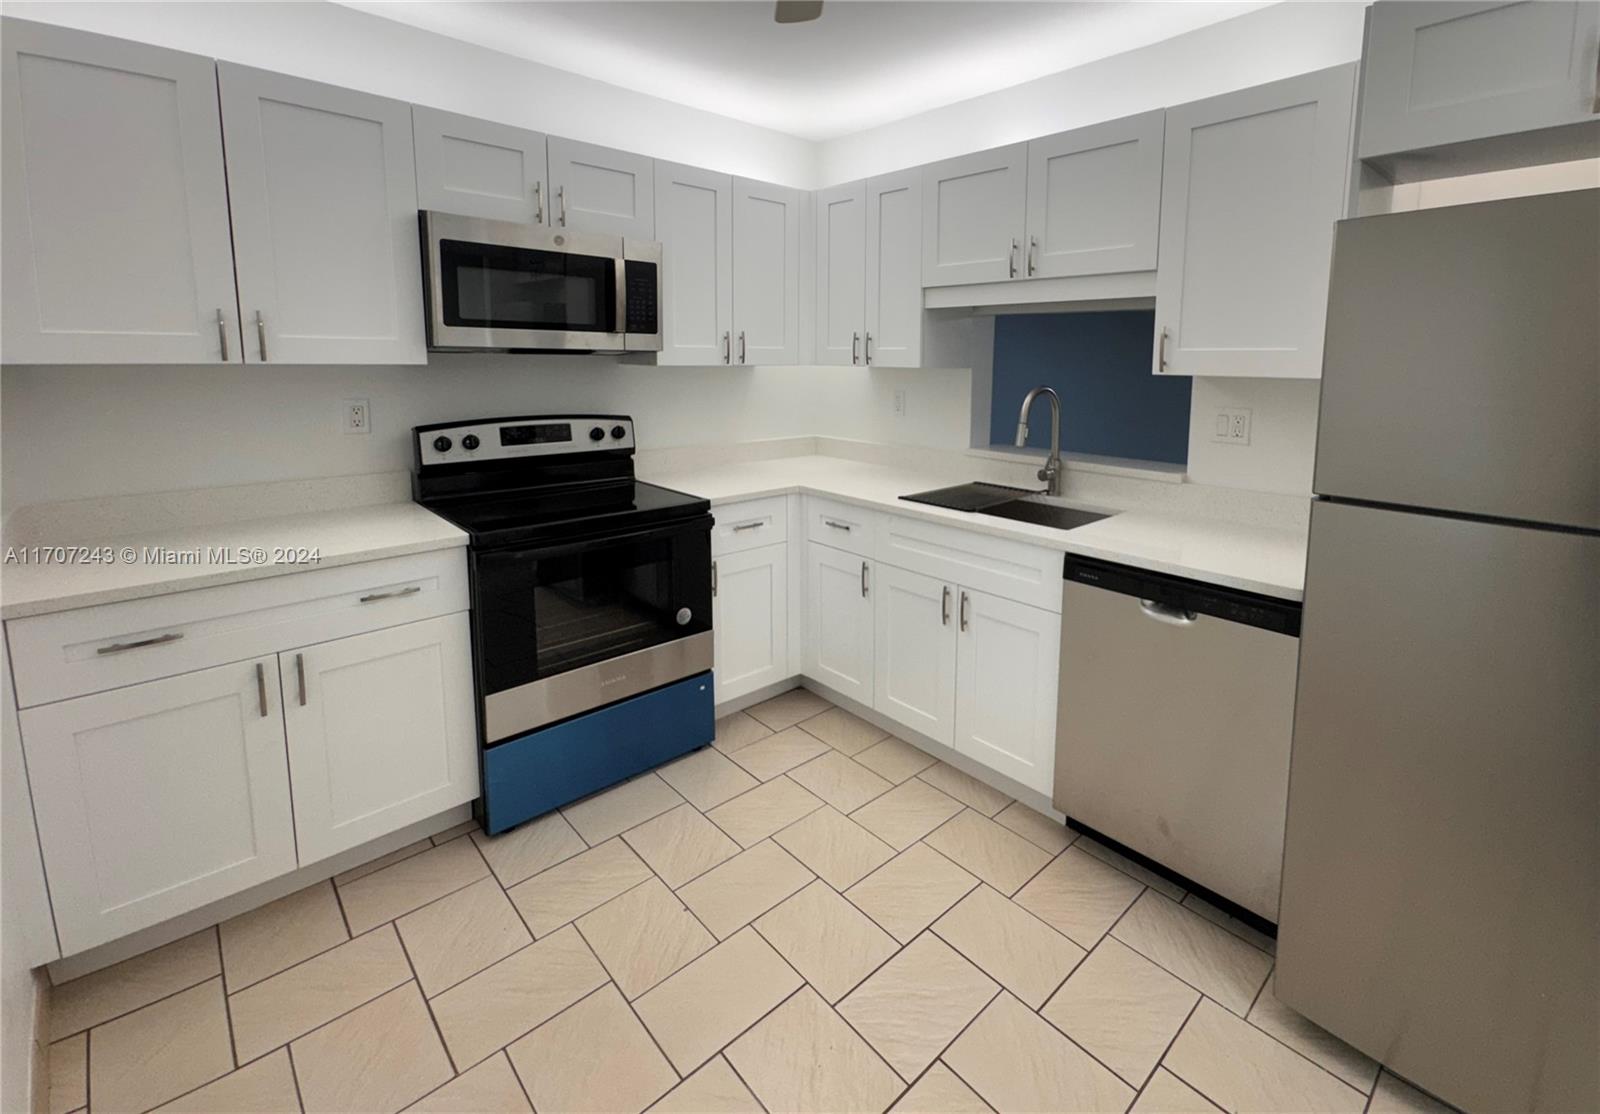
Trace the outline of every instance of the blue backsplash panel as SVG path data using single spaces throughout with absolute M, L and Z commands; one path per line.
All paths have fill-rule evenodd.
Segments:
M 1154 310 L 1001 315 L 996 318 L 991 425 L 991 443 L 1012 446 L 1021 400 L 1029 389 L 1042 384 L 1052 386 L 1062 397 L 1062 450 L 1178 464 L 1187 463 L 1191 379 L 1183 376 L 1161 377 L 1151 374 Z M 1030 423 L 1029 447 L 1049 448 L 1048 401 L 1038 402 Z

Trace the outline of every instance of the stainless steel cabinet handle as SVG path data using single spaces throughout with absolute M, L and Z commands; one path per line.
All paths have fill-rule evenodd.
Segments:
M 1177 626 L 1189 626 L 1196 622 L 1198 615 L 1195 611 L 1181 609 L 1149 599 L 1139 599 L 1139 606 L 1143 614 L 1154 620 Z
M 542 181 L 536 181 L 534 184 L 534 198 L 536 206 L 536 211 L 534 217 L 536 223 L 544 223 L 545 216 L 544 211 L 544 206 L 542 194 Z
M 865 335 L 865 349 L 864 347 L 865 363 L 870 366 L 872 362 L 872 337 L 869 330 Z
M 558 187 L 557 196 L 559 208 L 559 224 L 564 228 L 567 224 L 567 205 L 565 195 L 565 186 Z
M 861 594 L 863 598 L 868 597 L 868 563 L 863 561 L 861 567 Z
M 1163 325 L 1159 335 L 1158 360 L 1158 372 L 1165 373 L 1168 367 L 1166 352 L 1166 347 L 1168 336 L 1168 329 Z
M 258 335 L 258 343 L 261 362 L 268 362 L 268 352 L 266 328 L 263 315 L 258 309 L 254 317 Z
M 842 530 L 848 532 L 852 531 L 852 525 L 847 523 L 843 523 L 830 519 L 823 519 L 825 525 L 831 528 Z
M 859 351 L 860 333 L 852 333 L 852 365 L 859 363 Z
M 365 595 L 359 598 L 359 603 L 366 603 L 418 594 L 422 591 L 422 587 L 413 585 L 395 591 Z
M 257 662 L 255 666 L 259 709 L 261 717 L 266 718 L 269 713 L 267 701 L 265 678 L 265 668 L 263 663 Z
M 1034 276 L 1036 269 L 1036 253 L 1038 245 L 1038 241 L 1036 236 L 1030 236 L 1026 264 L 1026 272 L 1029 277 Z
M 731 527 L 733 532 L 740 532 L 758 528 L 764 525 L 764 520 L 754 520 L 752 521 L 736 524 Z
M 959 629 L 963 632 L 967 631 L 969 626 L 969 596 L 966 591 L 962 591 L 960 596 L 959 615 Z
M 1010 248 L 1008 254 L 1008 265 L 1009 277 L 1013 278 L 1017 276 L 1017 253 L 1019 249 L 1019 245 L 1017 240 L 1013 239 L 1010 244 Z
M 296 670 L 298 686 L 298 702 L 301 707 L 306 706 L 307 700 L 305 677 L 304 657 L 303 653 L 296 653 Z
M 183 632 L 174 632 L 126 643 L 114 643 L 96 649 L 97 655 L 105 655 L 174 642 L 184 637 Z
M 950 620 L 950 607 L 952 591 L 949 586 L 942 587 L 941 612 L 941 617 L 942 625 L 948 625 Z
M 220 347 L 220 357 L 222 362 L 228 362 L 230 358 L 226 320 L 223 309 L 217 308 L 217 323 Z
M 731 364 L 731 332 L 725 331 L 722 338 L 723 346 L 723 356 L 725 364 Z
M 714 599 L 718 593 L 718 569 L 716 560 L 711 562 L 711 594 Z
M 746 332 L 741 330 L 739 334 L 739 361 L 741 365 L 747 362 Z

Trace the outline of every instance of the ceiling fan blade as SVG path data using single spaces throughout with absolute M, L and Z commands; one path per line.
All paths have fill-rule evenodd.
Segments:
M 809 22 L 820 17 L 823 6 L 823 0 L 777 0 L 774 17 L 777 23 L 783 24 Z

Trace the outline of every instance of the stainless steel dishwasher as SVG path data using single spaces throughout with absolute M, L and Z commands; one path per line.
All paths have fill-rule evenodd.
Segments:
M 1070 555 L 1065 561 L 1057 743 L 1053 803 L 1069 817 L 1272 923 L 1277 922 L 1300 619 L 1300 604 Z

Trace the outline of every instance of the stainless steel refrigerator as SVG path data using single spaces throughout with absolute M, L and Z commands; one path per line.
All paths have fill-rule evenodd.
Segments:
M 1281 1000 L 1424 1088 L 1470 1112 L 1600 1110 L 1600 189 L 1347 220 L 1338 225 L 1330 295 L 1291 764 L 1276 989 Z

